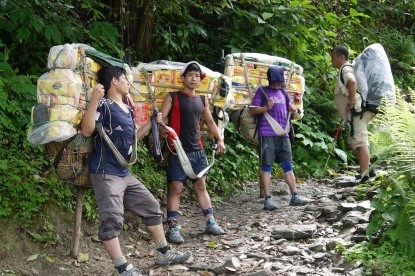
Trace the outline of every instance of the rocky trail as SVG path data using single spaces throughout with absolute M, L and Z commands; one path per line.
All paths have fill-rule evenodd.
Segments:
M 332 179 L 314 180 L 305 180 L 298 185 L 299 194 L 313 200 L 308 205 L 300 207 L 292 207 L 288 205 L 290 197 L 287 185 L 278 179 L 273 181 L 271 191 L 278 208 L 273 211 L 263 211 L 263 199 L 259 198 L 258 183 L 245 183 L 246 190 L 214 204 L 216 219 L 228 234 L 223 236 L 208 236 L 203 234 L 204 222 L 197 204 L 192 200 L 183 200 L 180 222 L 185 243 L 175 247 L 192 252 L 191 258 L 185 264 L 162 267 L 154 266 L 155 253 L 154 245 L 138 220 L 127 213 L 124 230 L 120 238 L 123 250 L 129 261 L 142 270 L 145 275 L 204 275 L 247 275 L 251 276 L 276 275 L 362 275 L 361 264 L 346 264 L 336 250 L 336 246 L 349 247 L 356 243 L 366 239 L 365 230 L 372 211 L 369 200 L 356 201 L 357 189 L 352 173 Z M 54 242 L 48 244 L 36 243 L 29 236 L 26 230 L 14 224 L 2 223 L 0 231 L 1 244 L 0 251 L 0 275 L 110 275 L 114 272 L 112 264 L 103 247 L 96 237 L 97 224 L 83 222 L 78 260 L 72 259 L 69 255 L 72 233 L 72 216 L 53 209 L 50 215 L 53 220 L 54 234 Z

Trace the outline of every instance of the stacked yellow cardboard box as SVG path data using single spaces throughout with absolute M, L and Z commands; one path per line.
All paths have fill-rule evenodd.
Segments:
M 253 53 L 236 53 L 225 56 L 225 70 L 224 74 L 232 79 L 232 87 L 234 90 L 234 102 L 233 109 L 240 109 L 250 104 L 255 92 L 259 86 L 268 86 L 267 74 L 266 74 L 269 67 L 273 65 L 277 65 L 285 67 L 286 80 L 291 80 L 287 84 L 287 91 L 292 99 L 292 103 L 303 113 L 303 104 L 302 97 L 305 90 L 305 80 L 302 75 L 303 71 L 302 67 L 287 59 L 280 57 L 263 54 Z M 301 119 L 303 116 L 298 116 L 294 119 Z

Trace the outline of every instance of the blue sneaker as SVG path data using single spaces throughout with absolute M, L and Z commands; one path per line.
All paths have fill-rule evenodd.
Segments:
M 168 242 L 175 244 L 180 244 L 184 242 L 184 240 L 179 231 L 181 226 L 177 225 L 175 227 L 168 230 L 165 235 Z
M 291 199 L 289 203 L 290 206 L 303 206 L 307 204 L 308 202 L 309 201 L 305 200 L 298 195 L 299 194 L 294 194 Z
M 270 198 L 265 198 L 264 203 L 264 210 L 272 211 L 273 210 L 277 209 L 277 207 L 272 198 L 273 197 L 268 197 Z
M 212 218 L 207 222 L 205 230 L 205 234 L 216 235 L 223 235 L 227 233 L 216 223 L 216 221 Z

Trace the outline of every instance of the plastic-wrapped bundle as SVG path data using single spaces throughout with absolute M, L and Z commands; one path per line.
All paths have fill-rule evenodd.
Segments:
M 33 124 L 29 129 L 27 136 L 29 142 L 35 145 L 43 145 L 53 141 L 56 142 L 62 142 L 76 135 L 77 133 L 76 127 L 80 122 L 82 113 L 75 107 L 68 105 L 57 105 L 52 108 L 48 108 L 45 104 L 39 104 L 32 108 L 32 118 L 31 120 Z
M 302 97 L 305 91 L 305 78 L 302 76 L 303 72 L 303 68 L 299 65 L 285 58 L 256 53 L 234 53 L 226 56 L 224 74 L 231 78 L 234 91 L 234 104 L 226 107 L 230 109 L 240 109 L 250 104 L 255 92 L 259 86 L 268 86 L 267 71 L 270 66 L 276 65 L 285 67 L 285 77 L 289 84 L 287 82 L 287 91 L 293 103 L 301 112 L 295 115 L 294 119 L 301 120 L 304 114 Z
M 56 69 L 48 72 L 44 74 L 38 79 L 37 86 L 37 95 L 38 103 L 43 103 L 51 107 L 55 105 L 64 104 L 68 104 L 73 106 L 78 107 L 83 85 L 82 81 L 79 75 L 68 69 Z
M 48 69 L 62 68 L 74 70 L 77 66 L 78 62 L 78 50 L 76 46 L 71 44 L 64 44 L 66 45 L 62 45 L 54 46 L 50 49 L 48 57 Z
M 395 86 L 389 61 L 383 47 L 377 43 L 371 45 L 364 49 L 362 53 L 353 61 L 353 65 L 355 72 L 357 83 L 357 90 L 361 93 L 363 98 L 366 102 L 366 106 L 375 108 L 380 105 L 384 96 L 393 106 L 395 103 Z

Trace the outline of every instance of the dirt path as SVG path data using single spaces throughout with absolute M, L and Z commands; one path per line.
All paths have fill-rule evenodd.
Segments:
M 180 222 L 185 243 L 177 247 L 181 250 L 188 250 L 192 252 L 191 262 L 181 265 L 162 267 L 154 267 L 154 245 L 148 238 L 138 220 L 127 214 L 125 228 L 120 238 L 124 253 L 128 256 L 128 260 L 143 271 L 147 275 L 215 275 L 223 273 L 237 275 L 345 275 L 346 268 L 334 268 L 333 254 L 329 254 L 327 248 L 315 254 L 305 247 L 322 237 L 321 233 L 329 224 L 316 223 L 315 208 L 322 195 L 335 193 L 334 185 L 308 180 L 298 185 L 299 193 L 315 201 L 304 207 L 288 207 L 289 197 L 287 185 L 280 181 L 274 181 L 271 191 L 278 206 L 277 210 L 271 212 L 263 210 L 263 203 L 259 196 L 257 183 L 247 183 L 245 191 L 219 202 L 214 203 L 216 218 L 228 235 L 216 237 L 203 235 L 204 223 L 200 210 L 194 201 L 186 200 L 182 205 Z M 47 245 L 33 242 L 25 230 L 13 224 L 3 224 L 1 238 L 3 244 L 0 248 L 0 275 L 110 275 L 114 272 L 112 264 L 100 242 L 95 240 L 97 225 L 84 222 L 82 226 L 82 236 L 80 244 L 80 253 L 84 260 L 76 261 L 68 256 L 71 242 L 72 222 L 73 216 L 61 212 L 51 211 L 54 228 L 55 243 Z M 318 229 L 310 239 L 290 240 L 277 238 L 273 233 L 274 227 L 278 225 L 301 225 L 303 224 L 316 224 Z M 222 265 L 226 262 L 236 264 L 234 269 L 231 264 L 226 270 Z M 320 259 L 316 258 L 319 253 L 325 255 Z

